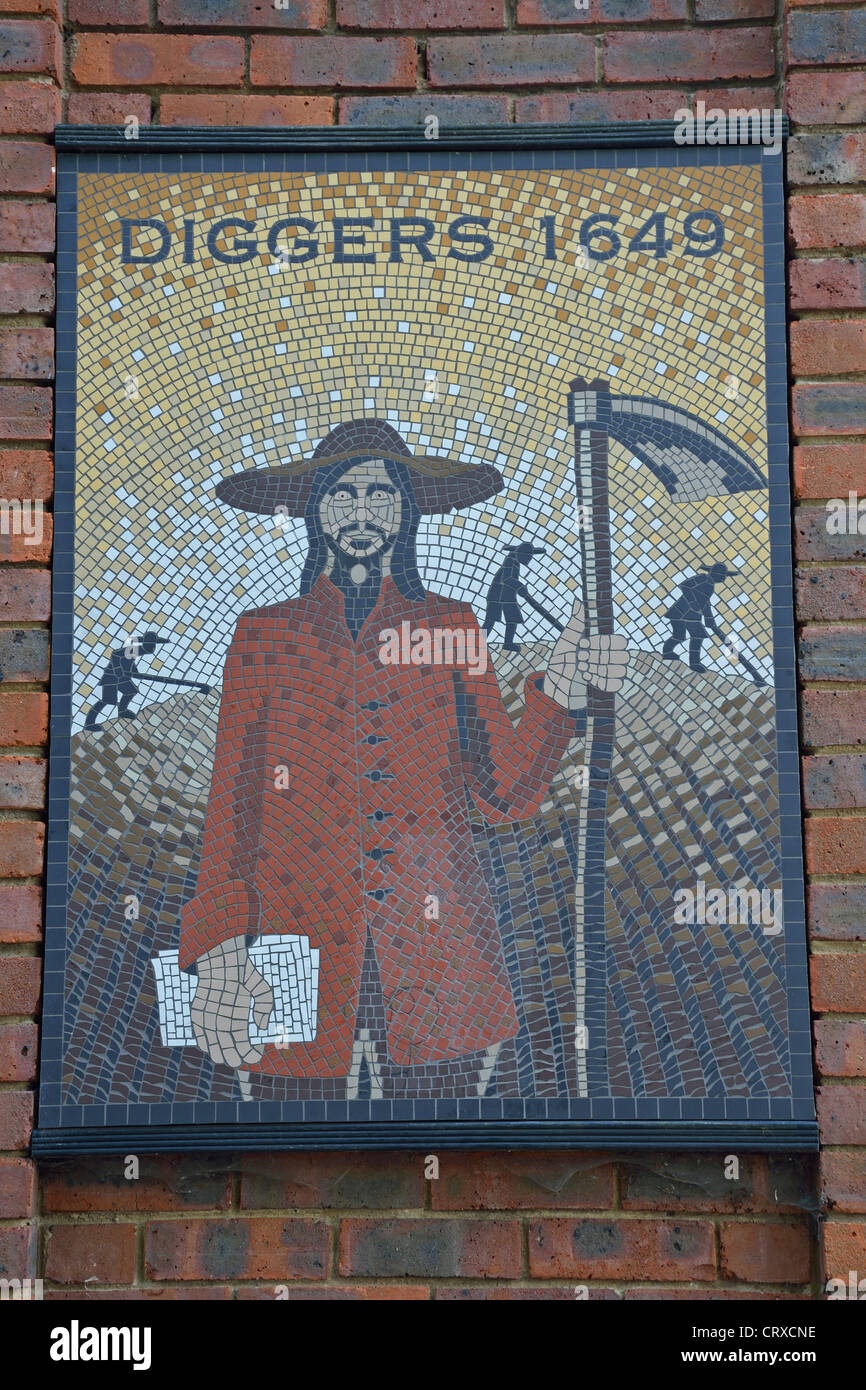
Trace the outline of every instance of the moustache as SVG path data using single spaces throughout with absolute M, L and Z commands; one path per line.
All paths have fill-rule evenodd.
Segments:
M 381 528 L 370 523 L 365 523 L 364 525 L 350 524 L 339 529 L 337 536 L 338 541 L 342 540 L 347 537 L 361 539 L 368 539 L 376 536 L 383 541 L 387 539 L 387 533 Z

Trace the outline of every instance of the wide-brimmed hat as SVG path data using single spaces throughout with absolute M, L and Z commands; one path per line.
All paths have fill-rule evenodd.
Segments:
M 735 576 L 736 571 L 727 568 L 722 562 L 717 562 L 711 565 L 700 565 L 699 568 L 707 573 L 713 578 L 718 580 Z
M 262 514 L 304 515 L 317 470 L 340 461 L 380 458 L 402 462 L 411 472 L 415 499 L 422 514 L 439 514 L 485 500 L 500 491 L 504 484 L 500 471 L 489 463 L 467 464 L 438 456 L 413 454 L 400 434 L 385 421 L 371 418 L 353 420 L 339 424 L 324 437 L 310 457 L 270 468 L 243 471 L 222 479 L 215 489 L 220 501 L 239 509 Z

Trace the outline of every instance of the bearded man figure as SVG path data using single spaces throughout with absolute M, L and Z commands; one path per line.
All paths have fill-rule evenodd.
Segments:
M 481 502 L 503 487 L 496 468 L 414 455 L 400 435 L 384 421 L 367 418 L 334 427 L 305 463 L 232 475 L 217 486 L 220 500 L 250 512 L 304 516 L 310 545 L 298 596 L 241 615 L 228 651 L 197 892 L 182 911 L 179 966 L 198 970 L 192 1021 L 198 1045 L 217 1063 L 286 1078 L 346 1078 L 345 1096 L 357 1094 L 358 1061 L 365 1053 L 374 1082 L 384 1067 L 410 1069 L 475 1060 L 478 1092 L 484 1094 L 502 1042 L 517 1035 L 518 1021 L 491 896 L 473 846 L 470 817 L 474 809 L 493 825 L 520 821 L 537 813 L 569 742 L 579 735 L 587 683 L 615 692 L 626 673 L 624 638 L 583 636 L 583 611 L 577 603 L 545 670 L 526 677 L 523 715 L 515 727 L 507 714 L 492 666 L 382 661 L 381 637 L 402 627 L 463 633 L 463 651 L 481 651 L 484 642 L 471 606 L 425 589 L 417 569 L 415 545 L 420 518 Z M 250 1008 L 263 1028 L 273 1006 L 271 988 L 251 963 L 248 946 L 261 935 L 304 934 L 320 953 L 318 1029 L 312 1042 L 258 1046 L 249 1041 Z M 358 1013 L 371 971 L 379 995 L 385 1056 L 376 1056 Z M 274 774 L 288 768 L 287 787 Z

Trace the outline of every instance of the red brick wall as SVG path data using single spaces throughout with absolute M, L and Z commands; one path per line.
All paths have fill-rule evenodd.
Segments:
M 866 1266 L 866 537 L 828 535 L 823 500 L 866 490 L 866 11 L 818 3 L 792 4 L 785 29 L 770 0 L 592 0 L 584 13 L 565 0 L 292 0 L 277 10 L 266 0 L 65 0 L 0 0 L 0 495 L 51 497 L 53 126 L 63 112 L 68 121 L 259 124 L 404 123 L 420 108 L 447 123 L 662 118 L 700 96 L 710 105 L 778 105 L 783 91 L 795 132 L 789 152 L 794 457 L 808 870 L 820 1118 L 824 1147 L 820 1161 L 740 1155 L 740 1180 L 725 1179 L 720 1155 L 513 1154 L 441 1155 L 439 1180 L 425 1179 L 423 1155 L 334 1155 L 143 1158 L 139 1181 L 126 1180 L 120 1159 L 46 1165 L 38 1180 L 27 1154 L 37 1053 L 50 544 L 39 550 L 0 540 L 0 1056 L 0 1274 L 43 1276 L 50 1297 L 271 1298 L 277 1283 L 321 1297 L 573 1297 L 576 1283 L 605 1298 L 819 1297 L 823 1278 Z M 824 1216 L 825 1270 L 821 1264 L 817 1216 Z

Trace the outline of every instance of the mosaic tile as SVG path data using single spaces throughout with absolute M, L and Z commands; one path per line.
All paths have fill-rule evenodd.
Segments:
M 805 978 L 795 753 L 779 743 L 794 714 L 787 477 L 783 358 L 767 362 L 768 268 L 783 253 L 768 161 L 668 152 L 557 152 L 509 169 L 495 156 L 369 156 L 367 169 L 327 155 L 301 173 L 282 157 L 110 156 L 77 164 L 77 265 L 61 245 L 61 320 L 77 332 L 77 378 L 61 374 L 58 409 L 75 421 L 73 506 L 61 437 L 57 524 L 60 595 L 55 661 L 49 950 L 62 948 L 49 997 L 45 1103 L 55 1124 L 147 1123 L 311 1123 L 784 1119 L 810 1094 L 808 1035 L 792 1007 Z

